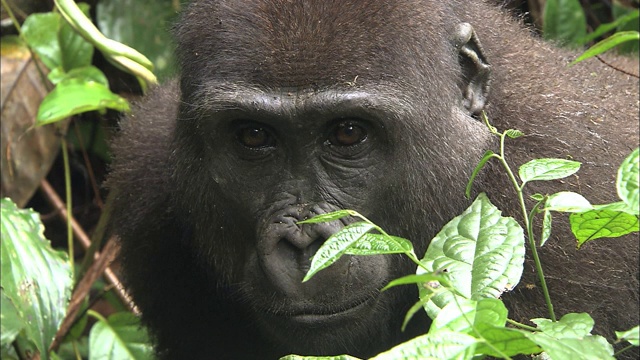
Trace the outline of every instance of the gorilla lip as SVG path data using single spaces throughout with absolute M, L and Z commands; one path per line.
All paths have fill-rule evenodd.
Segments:
M 309 307 L 302 309 L 284 312 L 278 311 L 274 312 L 268 311 L 269 314 L 281 321 L 293 322 L 308 325 L 337 321 L 341 321 L 346 317 L 353 317 L 360 314 L 367 308 L 372 306 L 375 299 L 374 297 L 369 297 L 352 303 L 347 306 L 334 306 L 330 308 L 313 308 Z

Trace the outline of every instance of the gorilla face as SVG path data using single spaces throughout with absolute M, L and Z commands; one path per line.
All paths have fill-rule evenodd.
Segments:
M 174 203 L 179 220 L 190 230 L 189 243 L 201 269 L 212 275 L 214 282 L 237 295 L 257 321 L 262 334 L 292 351 L 313 354 L 333 354 L 360 347 L 398 330 L 403 313 L 416 297 L 415 288 L 379 292 L 391 280 L 414 271 L 414 265 L 398 256 L 345 257 L 304 284 L 302 280 L 318 247 L 331 235 L 350 221 L 299 225 L 298 221 L 343 208 L 355 209 L 393 233 L 420 241 L 415 245 L 419 254 L 446 220 L 464 209 L 463 190 L 474 163 L 491 143 L 488 131 L 473 116 L 471 90 L 484 87 L 474 76 L 486 68 L 472 28 L 467 25 L 440 30 L 436 21 L 417 22 L 400 34 L 385 21 L 371 22 L 372 18 L 409 16 L 411 9 L 391 3 L 361 8 L 355 4 L 289 3 L 282 8 L 260 2 L 259 10 L 246 3 L 202 2 L 193 3 L 177 30 L 182 60 L 181 99 L 172 152 Z M 344 13 L 344 6 L 357 6 L 360 14 Z M 414 44 L 416 53 L 407 52 L 404 41 Z M 484 94 L 476 92 L 474 97 L 482 99 Z

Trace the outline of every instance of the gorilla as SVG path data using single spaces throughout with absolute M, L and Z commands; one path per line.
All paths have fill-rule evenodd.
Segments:
M 380 291 L 390 280 L 415 272 L 415 265 L 402 256 L 346 256 L 307 282 L 301 282 L 319 245 L 350 220 L 299 226 L 299 220 L 344 208 L 357 210 L 390 233 L 412 240 L 419 256 L 444 224 L 471 204 L 464 194 L 466 182 L 484 152 L 499 145 L 478 115 L 485 110 L 495 127 L 521 129 L 527 136 L 507 142 L 507 157 L 515 165 L 540 157 L 569 157 L 584 163 L 578 175 L 562 181 L 531 183 L 531 192 L 550 193 L 568 189 L 584 193 L 594 204 L 615 201 L 615 170 L 638 143 L 638 80 L 593 61 L 566 67 L 576 55 L 540 41 L 506 12 L 487 1 L 381 0 L 195 0 L 186 8 L 175 28 L 180 78 L 153 91 L 122 124 L 121 134 L 112 146 L 115 158 L 109 185 L 114 194 L 111 230 L 120 237 L 124 279 L 153 336 L 161 359 L 274 359 L 287 354 L 372 356 L 428 330 L 429 320 L 424 314 L 415 317 L 404 332 L 400 328 L 405 313 L 418 298 L 415 285 Z M 578 252 L 567 225 L 556 218 L 555 235 L 540 251 L 558 317 L 570 312 L 588 312 L 597 320 L 594 332 L 615 339 L 614 330 L 626 330 L 638 324 L 639 305 L 638 238 L 592 241 Z M 533 325 L 527 320 L 548 315 L 531 259 L 526 260 L 522 284 L 504 297 L 512 319 Z M 475 192 L 485 191 L 499 208 L 518 219 L 520 214 L 503 171 L 497 165 L 484 170 L 476 181 Z

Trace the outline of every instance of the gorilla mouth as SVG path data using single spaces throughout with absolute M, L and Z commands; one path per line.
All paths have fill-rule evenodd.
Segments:
M 349 317 L 361 316 L 362 312 L 372 307 L 375 302 L 376 298 L 371 296 L 358 299 L 350 303 L 330 306 L 291 306 L 287 308 L 271 309 L 267 311 L 272 317 L 282 321 L 307 325 L 318 325 L 322 323 L 337 321 L 341 321 Z

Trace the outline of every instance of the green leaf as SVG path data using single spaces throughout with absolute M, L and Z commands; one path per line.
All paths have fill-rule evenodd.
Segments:
M 314 255 L 309 270 L 302 282 L 308 281 L 311 277 L 321 270 L 329 266 L 335 262 L 344 254 L 351 245 L 358 241 L 368 232 L 376 228 L 374 225 L 364 222 L 356 222 L 345 227 L 340 231 L 330 236 Z
M 23 38 L 29 46 L 39 57 L 46 66 L 51 70 L 59 66 L 63 65 L 62 55 L 58 38 L 58 30 L 61 25 L 61 19 L 58 13 L 47 12 L 49 13 L 38 13 L 29 15 L 25 21 L 21 28 L 21 34 Z
M 5 293 L 4 289 L 0 288 L 0 303 L 1 307 L 0 314 L 0 344 L 3 351 L 7 351 L 11 346 L 16 337 L 25 326 L 25 325 L 12 301 Z
M 465 196 L 469 199 L 471 195 L 471 191 L 474 179 L 475 179 L 488 160 L 495 156 L 494 152 L 490 150 L 487 150 L 483 155 L 477 166 L 475 168 L 467 184 L 465 191 Z
M 129 105 L 125 99 L 111 92 L 108 87 L 98 82 L 92 81 L 83 81 L 79 79 L 71 78 L 62 81 L 44 98 L 38 110 L 37 119 L 37 125 L 44 125 L 65 119 L 70 116 L 89 111 L 112 109 L 118 111 L 130 111 Z
M 43 235 L 43 228 L 38 214 L 31 210 L 19 210 L 10 199 L 1 199 L 1 260 L 2 276 L 0 280 L 4 295 L 11 300 L 24 324 L 27 337 L 34 342 L 44 360 L 48 358 L 48 348 L 52 341 L 56 332 L 64 317 L 71 292 L 73 274 L 65 253 L 54 251 Z
M 477 301 L 468 299 L 459 299 L 459 301 L 455 301 L 448 304 L 442 309 L 432 323 L 429 332 L 439 331 L 445 329 L 452 331 L 468 333 L 473 336 L 473 329 L 480 324 L 495 326 L 504 326 L 506 323 L 508 311 L 501 300 L 493 298 L 484 298 Z
M 515 139 L 523 136 L 525 134 L 521 131 L 516 129 L 509 129 L 505 131 L 505 135 L 512 139 Z
M 621 26 L 634 20 L 638 19 L 640 11 L 636 9 L 619 17 L 614 21 L 610 23 L 601 24 L 593 32 L 588 34 L 585 38 L 580 41 L 581 44 L 585 44 L 592 41 L 608 32 L 612 31 Z
M 557 339 L 541 331 L 536 333 L 529 333 L 525 335 L 538 345 L 549 355 L 551 359 L 565 359 L 588 360 L 616 360 L 613 356 L 613 348 L 602 336 L 588 336 L 581 338 L 567 338 Z
M 545 318 L 539 318 L 531 319 L 532 322 L 536 324 L 538 329 L 548 335 L 558 339 L 571 338 L 575 338 L 579 339 L 584 337 L 590 335 L 594 325 L 594 321 L 590 315 L 586 313 L 570 313 L 565 315 L 557 321 L 553 321 Z
M 94 49 L 93 45 L 88 42 L 80 35 L 65 21 L 63 21 L 59 29 L 58 36 L 59 45 L 61 50 L 63 68 L 67 71 L 77 68 L 91 65 Z M 85 15 L 89 16 L 89 6 L 85 3 L 78 3 L 78 5 Z
M 606 204 L 593 205 L 594 210 L 609 210 L 619 212 L 625 212 L 629 214 L 635 215 L 639 215 L 640 209 L 631 207 L 626 203 L 622 201 Z
M 92 310 L 90 313 L 100 321 L 92 327 L 89 337 L 89 359 L 114 360 L 130 360 L 154 359 L 154 352 L 146 330 L 141 327 L 139 319 L 134 315 L 130 313 L 116 313 L 110 316 L 107 321 L 100 316 L 96 316 Z
M 573 213 L 589 211 L 593 209 L 593 207 L 588 200 L 578 193 L 568 192 L 559 192 L 548 196 L 544 209 L 546 211 L 569 212 Z
M 579 62 L 603 53 L 609 50 L 614 47 L 630 41 L 640 41 L 640 33 L 637 31 L 625 31 L 621 32 L 618 32 L 607 38 L 597 43 L 591 47 L 576 59 L 569 65 L 573 65 Z
M 374 357 L 372 360 L 387 360 L 410 359 L 433 360 L 440 360 L 444 359 L 453 360 L 461 360 L 472 359 L 474 355 L 476 345 L 478 340 L 471 336 L 461 333 L 452 332 L 443 330 L 434 333 L 430 333 L 414 338 Z
M 477 328 L 477 335 L 485 341 L 479 343 L 476 349 L 476 354 L 485 354 L 492 357 L 501 358 L 505 356 L 513 356 L 519 354 L 528 355 L 538 353 L 542 351 L 534 342 L 527 338 L 527 332 L 515 329 L 491 325 L 484 325 L 480 324 Z
M 619 197 L 632 209 L 637 209 L 640 207 L 639 198 L 639 148 L 636 148 L 622 163 L 618 171 L 616 186 Z
M 635 327 L 626 331 L 616 331 L 616 335 L 619 341 L 620 340 L 625 340 L 629 342 L 633 345 L 635 346 L 639 346 L 640 342 L 640 330 L 639 326 L 635 326 Z
M 442 286 L 450 286 L 448 279 L 442 275 L 437 275 L 433 273 L 424 273 L 419 275 L 415 274 L 409 275 L 393 280 L 381 290 L 384 291 L 392 287 L 401 285 L 416 284 L 421 287 L 427 287 L 436 288 Z
M 358 213 L 351 210 L 339 210 L 333 212 L 317 215 L 309 219 L 304 220 L 297 223 L 300 224 L 307 224 L 320 223 L 332 221 L 340 219 L 344 217 L 353 216 L 359 216 Z
M 562 45 L 573 47 L 580 45 L 582 40 L 586 35 L 587 24 L 585 15 L 579 0 L 547 0 L 545 4 L 543 15 L 543 37 L 548 40 L 552 40 L 556 41 Z
M 614 237 L 619 237 L 630 233 L 639 231 L 638 217 L 627 213 L 608 210 L 595 210 L 587 212 L 571 214 L 569 218 L 571 229 L 578 242 L 577 247 L 579 248 L 585 243 L 592 240 L 605 237 L 609 238 Z
M 93 81 L 101 84 L 105 86 L 109 86 L 108 80 L 104 74 L 101 70 L 94 66 L 91 65 L 73 69 L 67 72 L 65 72 L 59 67 L 51 71 L 48 75 L 49 80 L 54 84 L 57 84 L 64 80 L 69 79 L 77 79 L 86 82 Z
M 484 193 L 481 193 L 469 208 L 448 223 L 432 240 L 422 262 L 426 270 L 419 268 L 418 273 L 427 272 L 445 272 L 455 290 L 466 298 L 476 300 L 483 298 L 497 298 L 505 291 L 509 290 L 518 283 L 522 274 L 525 250 L 523 230 L 514 219 L 501 216 L 501 212 L 490 202 Z M 434 296 L 425 308 L 430 316 L 434 319 L 438 312 L 453 299 L 454 295 L 450 292 L 443 292 Z M 425 296 L 427 290 L 419 288 L 420 296 Z
M 348 255 L 376 255 L 387 254 L 408 253 L 413 252 L 413 248 L 412 243 L 408 240 L 403 238 L 392 236 L 388 236 L 380 234 L 365 233 L 361 238 L 361 239 L 351 245 L 344 253 Z
M 327 356 L 311 356 L 291 355 L 286 355 L 288 356 L 281 357 L 280 360 L 358 360 L 360 359 L 349 355 Z
M 562 159 L 534 159 L 522 165 L 519 169 L 519 175 L 523 184 L 530 181 L 543 180 L 553 180 L 567 177 L 577 172 L 580 168 L 581 163 L 575 161 Z

